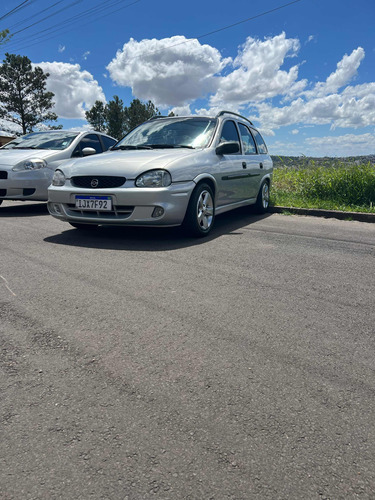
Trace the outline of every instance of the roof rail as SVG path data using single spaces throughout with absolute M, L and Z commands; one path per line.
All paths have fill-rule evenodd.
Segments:
M 250 120 L 239 114 L 234 112 L 223 110 L 218 113 L 215 118 L 217 118 L 225 114 L 229 114 L 237 116 L 247 121 L 252 125 L 254 124 L 250 121 Z
M 150 121 L 161 118 L 168 118 L 168 116 L 162 115 L 153 115 L 152 117 L 147 120 Z

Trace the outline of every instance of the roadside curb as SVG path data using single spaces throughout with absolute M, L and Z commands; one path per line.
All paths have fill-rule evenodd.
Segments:
M 293 207 L 275 206 L 269 206 L 269 213 L 282 213 L 286 212 L 291 214 L 300 215 L 320 217 L 329 218 L 334 218 L 342 220 L 349 220 L 347 219 L 358 221 L 371 223 L 375 223 L 375 213 L 351 212 L 344 212 L 332 210 L 315 209 L 297 208 Z

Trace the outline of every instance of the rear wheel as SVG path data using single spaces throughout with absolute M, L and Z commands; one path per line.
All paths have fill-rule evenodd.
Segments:
M 191 196 L 185 217 L 184 225 L 191 234 L 198 237 L 203 237 L 208 235 L 213 227 L 215 216 L 214 196 L 211 188 L 207 183 L 202 183 L 196 187 Z
M 262 184 L 258 194 L 257 200 L 255 206 L 255 208 L 256 212 L 261 214 L 266 213 L 269 207 L 270 190 L 268 181 L 264 181 Z
M 70 225 L 77 229 L 84 230 L 94 230 L 98 228 L 98 225 L 92 224 L 77 223 L 73 223 L 69 222 Z

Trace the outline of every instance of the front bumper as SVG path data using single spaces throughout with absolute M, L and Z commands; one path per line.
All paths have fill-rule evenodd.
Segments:
M 15 172 L 10 169 L 6 169 L 0 165 L 0 199 L 7 200 L 28 200 L 47 201 L 48 197 L 48 188 L 51 183 L 53 175 L 53 170 L 46 168 L 36 170 Z
M 183 222 L 191 194 L 195 186 L 193 181 L 176 183 L 164 188 L 140 188 L 134 187 L 134 182 L 127 187 L 126 184 L 120 188 L 104 189 L 83 189 L 65 185 L 61 187 L 50 186 L 48 190 L 48 209 L 51 215 L 58 219 L 74 223 L 80 223 L 106 225 L 153 226 L 177 226 Z M 75 195 L 98 196 L 110 196 L 112 200 L 112 210 L 108 212 L 95 210 L 81 210 L 75 207 Z

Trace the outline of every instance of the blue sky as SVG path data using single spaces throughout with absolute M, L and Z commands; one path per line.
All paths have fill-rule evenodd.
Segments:
M 50 73 L 48 88 L 55 93 L 56 111 L 64 128 L 87 127 L 83 114 L 98 99 L 105 102 L 117 95 L 128 105 L 135 96 L 145 101 L 151 99 L 163 114 L 173 110 L 178 114 L 211 114 L 221 109 L 236 111 L 251 119 L 261 130 L 272 154 L 326 156 L 375 154 L 375 0 L 301 0 L 279 9 L 288 2 L 281 0 L 265 0 L 258 2 L 239 0 L 190 0 L 184 3 L 173 0 L 3 0 L 0 9 L 0 29 L 9 28 L 14 35 L 9 43 L 0 48 L 0 60 L 6 52 L 29 56 L 32 62 Z M 17 6 L 22 7 L 8 15 Z

